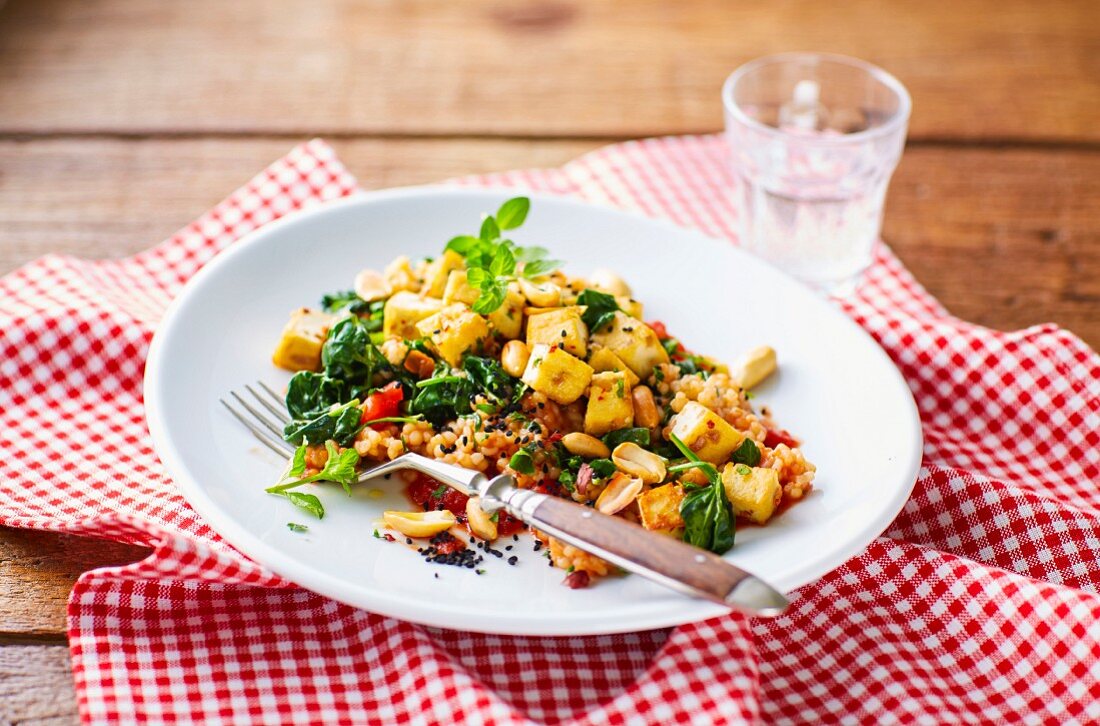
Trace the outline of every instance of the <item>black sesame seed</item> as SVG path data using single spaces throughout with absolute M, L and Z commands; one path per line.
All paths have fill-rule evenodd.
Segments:
M 507 545 L 505 548 L 506 551 L 510 551 L 513 549 L 513 545 Z
M 509 557 L 507 561 L 509 565 L 514 566 L 516 565 L 518 561 L 518 557 L 513 555 L 514 556 Z
M 406 540 L 406 544 L 409 545 L 413 544 L 413 540 L 412 539 L 407 537 Z

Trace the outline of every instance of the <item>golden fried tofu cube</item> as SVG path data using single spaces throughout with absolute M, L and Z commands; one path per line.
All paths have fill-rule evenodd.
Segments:
M 765 524 L 773 514 L 781 498 L 781 489 L 777 470 L 730 463 L 722 471 L 721 478 L 727 496 L 736 515 L 746 517 L 759 524 Z
M 618 310 L 614 315 L 614 321 L 592 336 L 592 345 L 612 349 L 619 358 L 636 374 L 643 380 L 649 376 L 657 364 L 670 362 L 668 355 L 654 331 L 641 321 Z
M 643 314 L 644 306 L 640 301 L 624 296 L 616 296 L 615 299 L 621 311 L 630 316 L 639 320 L 643 319 Z
M 690 401 L 684 407 L 672 420 L 671 433 L 675 435 L 702 460 L 718 465 L 726 462 L 730 455 L 744 441 L 744 436 L 731 425 L 711 410 L 695 401 Z
M 427 337 L 436 353 L 453 367 L 460 366 L 463 357 L 467 352 L 478 347 L 489 335 L 488 324 L 484 317 L 473 312 L 466 305 L 455 304 L 445 308 L 440 312 L 421 321 L 416 326 L 418 331 L 422 336 Z
M 574 307 L 564 307 L 549 310 L 529 317 L 527 323 L 527 344 L 529 348 L 537 344 L 558 345 L 566 351 L 583 359 L 587 354 L 588 329 L 581 317 L 580 311 Z
M 585 362 L 571 355 L 559 347 L 542 344 L 537 344 L 532 347 L 526 368 L 521 378 L 528 385 L 557 403 L 565 405 L 572 403 L 581 397 L 587 390 L 593 374 L 592 368 Z
M 446 250 L 442 255 L 434 259 L 427 267 L 421 292 L 428 297 L 441 298 L 444 293 L 450 273 L 455 270 L 465 269 L 465 259 L 460 255 L 452 250 Z
M 607 348 L 600 348 L 593 351 L 589 357 L 589 365 L 597 372 L 603 372 L 607 371 L 618 372 L 625 372 L 628 384 L 632 388 L 638 385 L 640 380 L 636 374 L 613 352 Z
M 679 484 L 670 483 L 644 491 L 638 496 L 637 501 L 642 525 L 648 530 L 676 536 L 681 532 L 684 526 L 684 522 L 680 513 L 680 506 L 684 496 L 684 490 Z
M 443 307 L 442 301 L 431 298 L 425 298 L 415 293 L 403 291 L 395 294 L 386 301 L 383 310 L 383 334 L 385 338 L 395 337 L 405 339 L 411 339 L 420 337 L 415 325 L 424 319 L 439 312 Z
M 633 426 L 633 400 L 631 394 L 631 389 L 624 372 L 602 372 L 593 374 L 588 392 L 588 400 L 584 423 L 585 432 L 593 436 L 602 436 L 610 431 Z
M 520 337 L 524 319 L 523 312 L 526 301 L 517 283 L 509 283 L 503 304 L 499 308 L 488 315 L 490 325 L 505 339 L 512 340 Z
M 443 293 L 443 301 L 446 306 L 455 303 L 462 303 L 468 306 L 472 306 L 480 295 L 480 290 L 469 285 L 466 270 L 452 270 L 448 276 L 446 286 Z
M 392 292 L 406 291 L 417 292 L 422 282 L 412 267 L 410 259 L 406 256 L 398 256 L 384 270 L 383 277 L 390 288 Z
M 317 371 L 321 369 L 321 351 L 329 329 L 333 321 L 333 316 L 322 312 L 312 311 L 306 308 L 301 308 L 293 312 L 282 332 L 281 337 L 272 357 L 273 364 L 281 368 L 292 371 L 310 370 Z

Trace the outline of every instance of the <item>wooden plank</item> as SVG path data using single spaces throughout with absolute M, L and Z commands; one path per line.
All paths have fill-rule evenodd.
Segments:
M 62 645 L 10 645 L 0 645 L 0 723 L 25 726 L 60 726 L 78 723 L 78 716 L 74 687 L 70 669 L 69 647 Z
M 66 632 L 66 606 L 69 593 L 78 576 L 83 572 L 97 567 L 120 565 L 138 560 L 146 556 L 148 549 L 98 539 L 24 530 L 0 528 L 0 639 L 8 637 L 51 636 L 62 638 Z
M 0 133 L 95 132 L 336 133 L 633 136 L 712 130 L 722 125 L 719 89 L 725 76 L 743 61 L 771 52 L 805 48 L 849 54 L 884 65 L 910 86 L 916 103 L 911 129 L 914 138 L 1031 139 L 1094 141 L 1100 139 L 1100 48 L 1094 0 L 971 0 L 852 1 L 841 5 L 804 0 L 769 3 L 721 0 L 523 0 L 517 3 L 481 0 L 460 3 L 339 0 L 305 5 L 289 0 L 196 0 L 185 3 L 151 3 L 135 0 L 76 3 L 61 0 L 13 0 L 0 15 Z
M 1007 330 L 1052 320 L 1072 329 L 1096 347 L 1100 341 L 1100 210 L 1093 202 L 1100 197 L 1100 153 L 1087 151 L 910 147 L 891 186 L 884 234 L 918 278 L 958 316 Z M 179 140 L 169 141 L 57 140 L 0 144 L 0 272 L 50 250 L 96 257 L 122 255 L 148 246 L 180 228 L 289 147 L 290 142 L 278 140 Z M 490 170 L 559 164 L 595 146 L 596 142 L 378 140 L 336 142 L 337 151 L 368 188 L 417 183 Z
M 293 147 L 297 140 L 187 140 L 165 141 L 62 140 L 26 142 L 0 141 L 0 274 L 48 251 L 93 257 L 118 257 L 143 249 L 175 232 Z M 336 144 L 340 156 L 367 189 L 426 183 L 464 175 L 524 167 L 555 166 L 599 146 L 600 142 L 466 141 L 413 140 L 409 141 L 341 141 Z

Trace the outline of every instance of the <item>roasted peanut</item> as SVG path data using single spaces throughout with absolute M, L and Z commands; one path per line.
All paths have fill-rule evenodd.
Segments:
M 761 346 L 747 352 L 737 359 L 730 367 L 730 377 L 741 389 L 751 389 L 768 377 L 777 369 L 777 358 L 775 350 L 768 346 Z
M 523 341 L 517 340 L 512 340 L 504 345 L 501 354 L 501 364 L 505 371 L 510 375 L 517 378 L 522 376 L 527 365 L 530 355 L 530 351 L 528 347 Z
M 591 273 L 588 279 L 589 284 L 594 288 L 600 291 L 616 296 L 631 297 L 632 293 L 630 286 L 617 274 L 607 269 L 597 269 Z
M 633 478 L 621 472 L 617 472 L 610 480 L 597 499 L 595 506 L 597 510 L 605 514 L 614 514 L 622 510 L 634 502 L 643 489 L 643 481 Z
M 518 281 L 521 291 L 529 302 L 535 307 L 555 307 L 561 305 L 562 291 L 560 286 L 552 282 L 537 283 L 521 278 Z
M 377 272 L 371 269 L 364 269 L 358 273 L 354 281 L 354 290 L 361 299 L 370 302 L 389 297 L 391 293 L 391 287 L 385 278 Z
M 480 497 L 474 497 L 468 498 L 465 510 L 469 527 L 473 535 L 487 541 L 494 541 L 498 535 L 497 523 L 492 519 L 490 514 L 484 511 L 480 505 Z
M 388 526 L 409 537 L 424 538 L 433 536 L 446 530 L 457 523 L 457 519 L 453 513 L 446 509 L 437 511 L 413 512 L 387 511 L 383 513 L 383 519 Z
M 403 366 L 406 370 L 414 374 L 420 379 L 425 379 L 431 377 L 434 371 L 435 364 L 432 358 L 420 351 L 414 350 L 409 352 L 404 361 Z
M 561 443 L 570 453 L 588 458 L 608 458 L 611 453 L 609 448 L 599 439 L 590 435 L 578 432 L 573 432 L 563 436 Z
M 631 392 L 634 410 L 634 421 L 636 426 L 653 429 L 660 424 L 660 416 L 651 389 L 645 385 L 634 387 Z
M 632 442 L 624 442 L 616 447 L 612 454 L 612 460 L 620 471 L 640 480 L 647 484 L 655 484 L 661 482 L 666 476 L 666 466 L 664 460 L 659 456 L 646 450 Z

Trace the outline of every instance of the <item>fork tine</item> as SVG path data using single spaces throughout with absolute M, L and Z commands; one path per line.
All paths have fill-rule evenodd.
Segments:
M 281 439 L 283 432 L 282 427 L 272 421 L 262 413 L 247 402 L 235 391 L 230 391 L 230 395 L 247 411 L 251 414 L 256 421 L 266 428 L 277 437 Z
M 285 399 L 271 388 L 263 381 L 257 381 L 257 385 L 265 392 L 266 392 L 273 402 L 280 407 L 285 407 Z
M 259 393 L 249 385 L 245 385 L 245 389 L 280 422 L 284 424 L 288 423 L 290 419 L 285 410 L 281 410 L 270 401 Z
M 291 445 L 279 438 L 274 437 L 266 431 L 255 425 L 251 419 L 237 410 L 224 399 L 219 399 L 223 406 L 239 421 L 262 443 L 276 453 L 284 456 L 294 448 Z

